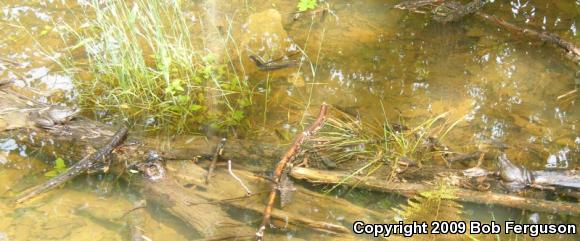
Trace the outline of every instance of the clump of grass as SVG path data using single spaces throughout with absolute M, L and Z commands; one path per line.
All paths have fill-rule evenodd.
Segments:
M 332 116 L 328 117 L 324 127 L 306 143 L 305 150 L 315 151 L 342 165 L 342 168 L 351 170 L 351 175 L 347 176 L 342 182 L 333 187 L 330 191 L 339 186 L 353 176 L 364 174 L 368 176 L 385 166 L 387 180 L 393 180 L 399 171 L 402 162 L 412 162 L 420 166 L 425 161 L 431 159 L 441 152 L 432 148 L 439 143 L 434 143 L 432 136 L 444 130 L 443 137 L 455 126 L 456 122 L 446 128 L 438 128 L 439 131 L 435 131 L 434 124 L 444 117 L 446 113 L 430 118 L 412 129 L 400 124 L 392 124 L 385 118 L 381 124 L 371 124 L 335 109 Z
M 86 7 L 84 23 L 79 29 L 68 28 L 77 42 L 76 47 L 83 47 L 88 61 L 88 66 L 80 66 L 88 78 L 76 81 L 80 104 L 85 108 L 119 113 L 134 123 L 146 123 L 159 127 L 168 127 L 178 132 L 189 130 L 204 125 L 220 128 L 236 126 L 244 119 L 246 108 L 251 105 L 251 88 L 227 67 L 216 54 L 204 51 L 199 37 L 191 34 L 200 31 L 194 29 L 180 5 L 181 1 L 169 1 L 140 0 L 132 1 L 114 0 L 105 2 L 94 0 Z

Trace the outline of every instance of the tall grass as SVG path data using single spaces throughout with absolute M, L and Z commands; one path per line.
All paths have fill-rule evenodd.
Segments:
M 194 129 L 202 125 L 210 125 L 217 128 L 235 126 L 241 122 L 245 114 L 244 110 L 251 104 L 251 88 L 227 67 L 219 54 L 204 51 L 200 29 L 194 29 L 195 24 L 186 16 L 179 1 L 163 0 L 139 0 L 131 1 L 117 0 L 103 1 L 93 0 L 85 10 L 84 23 L 78 29 L 68 28 L 77 42 L 74 47 L 83 47 L 89 64 L 82 69 L 89 73 L 89 77 L 76 81 L 80 104 L 84 107 L 99 110 L 113 110 L 135 123 L 144 123 L 146 119 L 155 126 L 169 127 L 178 132 Z

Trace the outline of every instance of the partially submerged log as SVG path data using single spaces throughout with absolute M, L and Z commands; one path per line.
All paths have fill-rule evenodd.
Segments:
M 290 173 L 292 177 L 313 183 L 324 184 L 343 184 L 349 186 L 354 186 L 383 192 L 399 194 L 408 197 L 412 197 L 424 191 L 432 190 L 433 186 L 425 184 L 415 183 L 395 183 L 373 177 L 365 177 L 353 176 L 349 179 L 350 173 L 337 171 L 325 171 L 306 168 L 294 167 Z M 580 215 L 580 205 L 576 203 L 570 203 L 558 202 L 529 198 L 519 196 L 489 192 L 482 192 L 463 189 L 458 189 L 455 193 L 459 201 L 483 204 L 488 205 L 495 205 L 528 210 L 543 212 L 561 213 L 573 215 Z
M 232 219 L 225 215 L 222 208 L 228 207 L 258 215 L 262 212 L 264 205 L 260 202 L 265 196 L 270 185 L 269 181 L 244 170 L 234 170 L 237 176 L 252 190 L 255 195 L 247 196 L 246 192 L 235 179 L 222 169 L 217 169 L 214 177 L 208 185 L 204 184 L 207 170 L 189 161 L 169 161 L 166 167 L 169 174 L 164 180 L 158 182 L 140 181 L 138 185 L 144 188 L 141 194 L 150 201 L 158 203 L 168 211 L 198 230 L 204 230 L 204 227 L 212 227 L 205 234 L 207 238 L 216 238 L 220 235 L 231 235 L 236 234 L 242 237 L 248 235 L 252 240 L 255 236 L 254 231 L 249 225 Z M 271 215 L 279 229 L 303 227 L 337 235 L 328 237 L 343 237 L 350 233 L 350 226 L 357 218 L 369 222 L 382 222 L 381 217 L 390 216 L 389 212 L 379 213 L 354 205 L 342 199 L 325 196 L 301 187 L 297 187 L 294 201 L 283 210 L 273 210 Z M 204 214 L 203 220 L 199 220 L 199 212 Z M 220 224 L 229 223 L 221 228 Z
M 253 235 L 253 229 L 247 225 L 229 217 L 229 215 L 219 207 L 213 204 L 203 204 L 192 206 L 188 205 L 188 202 L 208 202 L 205 198 L 199 196 L 196 189 L 190 189 L 177 185 L 172 177 L 170 176 L 155 182 L 151 182 L 144 180 L 139 185 L 142 194 L 149 202 L 153 202 L 161 206 L 166 211 L 175 216 L 187 224 L 199 233 L 202 237 L 210 239 L 218 239 L 230 237 L 243 237 Z
M 121 127 L 106 145 L 95 152 L 87 156 L 73 165 L 64 172 L 39 185 L 33 187 L 22 192 L 16 199 L 16 203 L 21 203 L 30 199 L 40 194 L 48 191 L 72 179 L 81 174 L 86 172 L 98 162 L 104 159 L 127 138 L 128 130 L 126 127 Z
M 531 171 L 534 178 L 533 182 L 538 185 L 547 186 L 551 186 L 567 188 L 573 188 L 580 191 L 580 177 L 575 170 L 570 171 L 556 170 L 550 170 L 546 171 Z

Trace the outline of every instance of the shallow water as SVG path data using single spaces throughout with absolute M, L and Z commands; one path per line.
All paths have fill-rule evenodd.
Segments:
M 257 97 L 253 120 L 266 138 L 275 136 L 274 129 L 301 130 L 303 111 L 316 108 L 323 102 L 357 111 L 363 118 L 399 120 L 411 126 L 448 111 L 445 121 L 451 123 L 463 119 L 446 137 L 446 143 L 455 150 L 466 151 L 503 147 L 512 160 L 533 169 L 541 169 L 557 158 L 556 166 L 578 168 L 580 141 L 577 126 L 580 115 L 576 103 L 578 94 L 563 99 L 558 97 L 577 88 L 580 81 L 579 67 L 567 59 L 561 49 L 513 34 L 475 18 L 469 18 L 456 23 L 440 24 L 423 15 L 392 8 L 398 1 L 334 1 L 329 5 L 332 12 L 323 18 L 304 16 L 296 21 L 291 20 L 297 1 L 219 1 L 214 16 L 221 22 L 231 20 L 232 36 L 242 39 L 250 15 L 274 8 L 281 16 L 285 33 L 307 56 L 299 67 L 268 74 L 257 72 L 248 60 L 244 60 L 248 79 L 260 89 L 270 88 L 268 95 L 261 94 Z M 0 57 L 12 60 L 14 64 L 0 59 L 0 81 L 11 80 L 17 86 L 26 88 L 26 94 L 45 102 L 74 101 L 75 92 L 72 77 L 61 71 L 52 59 L 60 56 L 65 46 L 56 32 L 63 23 L 75 24 L 76 16 L 81 14 L 83 1 L 19 1 L 3 0 L 0 6 Z M 18 208 L 0 201 L 0 240 L 7 236 L 7 240 L 122 240 L 127 231 L 121 223 L 108 223 L 102 220 L 113 220 L 131 207 L 131 198 L 122 187 L 100 187 L 98 178 L 92 181 L 83 179 L 58 190 L 47 199 L 29 206 Z M 580 1 L 537 1 L 496 1 L 482 10 L 522 26 L 549 31 L 580 46 L 577 28 L 579 21 Z M 0 193 L 41 180 L 51 160 L 46 160 L 7 137 L 0 138 Z M 154 210 L 145 225 L 151 240 L 184 240 L 194 238 L 176 221 Z M 534 215 L 528 212 L 470 205 L 466 209 L 472 217 L 489 221 L 493 212 L 496 220 L 511 219 L 526 220 Z M 380 211 L 400 200 L 373 193 L 355 192 L 348 195 L 350 199 Z M 541 214 L 541 222 L 578 222 L 578 218 Z M 197 6 L 189 10 L 195 17 L 199 10 Z M 89 209 L 90 216 L 80 211 Z M 483 164 L 492 168 L 492 162 Z

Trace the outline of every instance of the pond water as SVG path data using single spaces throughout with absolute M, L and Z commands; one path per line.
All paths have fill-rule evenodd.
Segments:
M 297 19 L 293 19 L 297 1 L 217 1 L 212 13 L 219 25 L 230 29 L 233 41 L 242 41 L 244 32 L 253 26 L 249 19 L 288 37 L 282 41 L 288 48 L 299 49 L 303 60 L 299 67 L 267 73 L 261 72 L 247 59 L 241 60 L 246 79 L 256 86 L 257 93 L 250 117 L 259 138 L 275 141 L 276 131 L 287 130 L 293 135 L 311 120 L 302 116 L 324 103 L 350 110 L 367 119 L 388 119 L 414 126 L 443 113 L 447 123 L 459 122 L 446 137 L 445 142 L 455 150 L 465 152 L 502 147 L 512 161 L 533 169 L 543 169 L 547 164 L 577 170 L 580 138 L 577 128 L 580 115 L 577 105 L 578 93 L 572 93 L 580 83 L 580 69 L 559 48 L 514 34 L 474 17 L 468 17 L 458 22 L 442 24 L 425 15 L 392 8 L 399 1 L 329 1 L 329 11 L 323 16 L 305 14 Z M 0 82 L 13 81 L 15 86 L 24 88 L 23 93 L 44 103 L 75 102 L 74 76 L 67 75 L 54 60 L 63 56 L 65 45 L 56 31 L 63 23 L 76 25 L 87 1 L 22 1 L 2 0 L 0 8 Z M 124 224 L 114 221 L 132 207 L 132 194 L 126 188 L 99 184 L 106 177 L 82 178 L 55 191 L 47 200 L 16 208 L 7 201 L 0 202 L 0 240 L 124 240 L 127 232 Z M 516 24 L 533 29 L 549 31 L 580 46 L 577 27 L 580 22 L 580 1 L 513 0 L 492 2 L 482 10 Z M 50 169 L 51 161 L 4 135 L 0 139 L 0 194 L 44 179 L 43 173 Z M 525 221 L 535 217 L 542 222 L 579 222 L 578 217 L 531 213 L 499 208 L 467 205 L 465 209 L 473 218 L 486 221 L 512 219 Z M 187 232 L 187 228 L 172 218 L 153 208 L 147 215 L 146 231 L 151 240 L 187 240 L 197 238 Z M 355 191 L 346 195 L 350 200 L 378 211 L 389 208 L 401 200 L 380 194 Z M 184 10 L 192 16 L 191 25 L 200 24 L 203 1 L 194 1 Z M 272 46 L 272 42 L 264 41 L 264 47 L 254 50 L 261 54 Z M 308 230 L 297 230 L 286 238 L 303 235 Z M 487 167 L 493 168 L 493 163 L 483 163 Z M 278 143 L 284 146 L 289 141 L 283 140 Z M 269 168 L 273 163 L 269 162 L 262 165 Z

